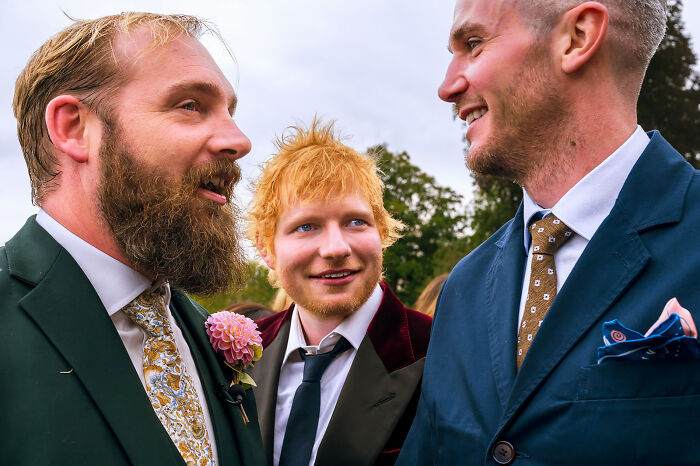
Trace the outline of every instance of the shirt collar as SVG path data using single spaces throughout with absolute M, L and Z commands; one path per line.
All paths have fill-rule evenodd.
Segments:
M 589 241 L 598 228 L 611 211 L 624 184 L 633 167 L 649 143 L 649 138 L 639 125 L 633 134 L 615 151 L 585 176 L 573 187 L 550 209 L 545 209 L 536 204 L 523 187 L 524 242 L 525 250 L 529 252 L 530 238 L 528 226 L 533 216 L 540 211 L 545 215 L 551 212 L 577 234 Z
M 67 229 L 41 208 L 35 220 L 69 253 L 80 267 L 92 285 L 110 317 L 152 285 L 150 280 L 140 273 L 113 258 L 85 241 Z M 166 282 L 165 295 L 166 306 L 168 304 L 170 293 Z M 161 286 L 162 282 L 156 285 Z
M 299 317 L 297 306 L 295 303 L 290 324 L 290 331 L 286 351 L 282 362 L 283 366 L 291 356 L 300 348 L 311 353 L 324 352 L 333 347 L 342 336 L 352 345 L 354 349 L 358 349 L 374 316 L 379 308 L 383 297 L 383 291 L 378 284 L 366 302 L 346 318 L 331 332 L 322 339 L 318 346 L 307 345 Z

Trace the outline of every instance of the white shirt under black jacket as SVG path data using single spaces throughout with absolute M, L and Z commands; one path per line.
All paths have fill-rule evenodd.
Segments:
M 531 272 L 532 248 L 528 225 L 532 216 L 539 212 L 546 214 L 551 212 L 574 232 L 571 238 L 555 252 L 554 259 L 557 278 L 557 291 L 559 291 L 594 234 L 611 211 L 627 178 L 633 167 L 651 140 L 639 125 L 632 135 L 616 150 L 568 191 L 551 209 L 544 209 L 532 200 L 525 189 L 523 189 L 524 246 L 528 254 L 526 269 L 524 277 L 519 311 L 518 330 L 519 332 L 527 296 Z
M 143 370 L 143 353 L 145 334 L 142 328 L 133 323 L 121 309 L 146 290 L 152 286 L 151 281 L 143 275 L 94 247 L 68 230 L 42 209 L 36 216 L 37 223 L 47 231 L 73 258 L 85 274 L 95 290 L 114 325 L 122 341 L 145 391 L 145 380 Z M 183 361 L 193 381 L 203 412 L 214 459 L 218 463 L 217 450 L 215 445 L 213 428 L 201 383 L 190 349 L 172 315 L 169 305 L 171 295 L 169 286 L 166 282 L 165 300 L 167 317 L 172 328 L 176 345 Z
M 349 316 L 319 342 L 318 346 L 307 346 L 296 305 L 292 313 L 288 343 L 280 371 L 275 415 L 273 459 L 274 466 L 278 466 L 286 428 L 295 392 L 303 379 L 304 362 L 298 352 L 299 347 L 311 354 L 330 352 L 342 335 L 352 345 L 351 349 L 342 353 L 333 360 L 324 372 L 320 382 L 321 389 L 319 422 L 309 464 L 314 464 L 319 446 L 327 428 L 339 396 L 357 352 L 369 326 L 381 303 L 383 296 L 382 288 L 378 284 L 369 299 L 356 311 Z

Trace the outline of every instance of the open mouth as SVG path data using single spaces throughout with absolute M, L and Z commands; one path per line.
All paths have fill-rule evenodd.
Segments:
M 326 272 L 316 275 L 312 275 L 311 278 L 315 278 L 329 280 L 341 280 L 346 278 L 357 273 L 356 271 L 346 270 L 341 271 L 330 271 Z
M 230 184 L 231 180 L 230 178 L 219 176 L 213 176 L 208 179 L 204 181 L 200 184 L 200 188 L 207 190 L 220 195 L 226 195 L 227 186 Z
M 465 120 L 467 124 L 467 125 L 471 125 L 472 123 L 480 118 L 489 111 L 487 107 L 482 107 L 472 111 L 467 114 Z

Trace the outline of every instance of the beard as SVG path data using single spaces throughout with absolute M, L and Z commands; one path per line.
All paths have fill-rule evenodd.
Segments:
M 282 270 L 279 274 L 279 280 L 283 288 L 295 303 L 310 313 L 321 318 L 330 318 L 335 317 L 344 318 L 354 313 L 369 299 L 381 279 L 382 261 L 380 256 L 378 263 L 367 264 L 365 271 L 366 277 L 353 292 L 351 296 L 340 301 L 332 299 L 332 295 L 318 296 L 302 283 L 297 283 L 294 277 L 289 277 Z M 344 268 L 343 264 L 330 266 L 328 268 Z
M 238 225 L 238 209 L 231 202 L 234 184 L 240 179 L 240 171 L 236 162 L 226 159 L 219 159 L 205 166 L 193 167 L 179 180 L 152 166 L 139 162 L 132 151 L 127 149 L 118 129 L 106 122 L 103 145 L 100 150 L 102 177 L 98 190 L 101 211 L 120 249 L 133 268 L 152 278 L 168 280 L 173 286 L 194 294 L 211 294 L 221 292 L 241 283 L 245 268 L 245 257 L 241 247 Z M 203 181 L 215 175 L 232 179 L 223 193 L 229 201 L 223 206 L 197 196 L 197 191 Z
M 545 51 L 540 48 L 533 48 L 528 54 L 520 71 L 489 108 L 489 112 L 493 112 L 493 134 L 488 142 L 481 148 L 467 149 L 466 163 L 469 169 L 478 175 L 493 175 L 503 177 L 524 185 L 545 167 L 549 173 L 567 163 L 564 155 L 568 142 L 574 140 L 567 137 L 576 131 L 570 118 L 567 103 L 549 77 Z

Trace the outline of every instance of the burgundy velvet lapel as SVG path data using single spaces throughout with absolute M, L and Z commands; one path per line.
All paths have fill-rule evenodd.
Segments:
M 379 308 L 368 328 L 367 334 L 381 360 L 389 373 L 407 366 L 425 357 L 429 341 L 432 318 L 426 315 L 405 307 L 394 294 L 390 288 L 385 282 L 380 282 L 384 295 Z
M 275 339 L 280 329 L 287 320 L 291 319 L 293 306 L 293 303 L 287 310 L 280 312 L 256 321 L 256 323 L 261 334 L 263 348 L 267 348 L 270 343 Z

